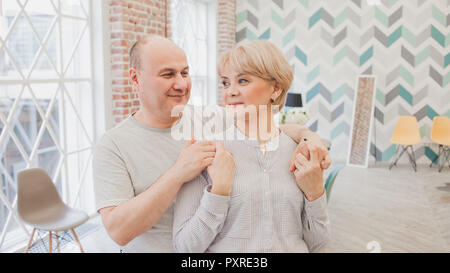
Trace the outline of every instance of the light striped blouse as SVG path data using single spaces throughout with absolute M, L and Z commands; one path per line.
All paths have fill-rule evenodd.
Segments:
M 293 173 L 289 173 L 289 162 L 297 143 L 282 133 L 275 139 L 277 149 L 263 153 L 256 140 L 251 140 L 244 136 L 236 129 L 232 128 L 234 133 L 245 139 L 239 140 L 224 141 L 225 147 L 232 153 L 236 166 L 236 171 L 231 196 L 221 196 L 213 194 L 209 191 L 212 182 L 207 174 L 206 170 L 192 181 L 184 184 L 177 196 L 174 211 L 173 236 L 174 250 L 178 252 L 317 252 L 323 249 L 328 240 L 328 219 L 325 193 L 319 198 L 311 202 L 306 199 L 303 193 L 297 185 Z

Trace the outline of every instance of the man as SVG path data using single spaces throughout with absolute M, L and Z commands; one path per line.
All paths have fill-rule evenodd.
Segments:
M 191 83 L 186 56 L 182 49 L 166 38 L 152 35 L 139 41 L 130 50 L 130 80 L 139 97 L 141 109 L 104 134 L 96 148 L 93 161 L 96 208 L 101 215 L 103 223 L 110 237 L 127 252 L 172 252 L 172 235 L 173 201 L 182 185 L 196 177 L 213 162 L 215 155 L 215 142 L 178 141 L 171 136 L 171 129 L 184 117 L 172 116 L 172 109 L 178 105 L 186 105 L 190 97 Z M 298 138 L 308 138 L 308 143 L 299 145 L 296 149 L 308 157 L 310 148 L 319 149 L 325 163 L 321 167 L 326 168 L 330 164 L 328 154 L 317 135 L 306 129 L 291 129 L 300 131 L 296 132 Z M 294 153 L 290 171 L 294 170 L 295 153 Z M 216 198 L 212 193 L 208 198 Z

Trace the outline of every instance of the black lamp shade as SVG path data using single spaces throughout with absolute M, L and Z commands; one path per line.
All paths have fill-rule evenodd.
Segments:
M 289 93 L 288 92 L 286 101 L 285 106 L 292 107 L 301 107 L 303 106 L 302 101 L 302 97 L 300 93 Z

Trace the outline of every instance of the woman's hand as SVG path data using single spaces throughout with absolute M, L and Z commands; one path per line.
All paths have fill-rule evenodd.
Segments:
M 216 153 L 213 161 L 211 165 L 207 169 L 208 174 L 212 180 L 212 184 L 211 193 L 219 195 L 229 196 L 231 194 L 232 186 L 234 180 L 235 168 L 235 163 L 231 153 L 225 148 L 222 142 L 216 142 Z
M 308 201 L 313 201 L 320 197 L 324 193 L 323 176 L 323 171 L 321 165 L 321 158 L 319 154 L 319 148 L 313 144 L 305 142 L 309 151 L 309 159 L 306 158 L 302 153 L 298 153 L 296 157 L 294 162 L 296 169 L 294 172 L 297 184 L 304 194 Z

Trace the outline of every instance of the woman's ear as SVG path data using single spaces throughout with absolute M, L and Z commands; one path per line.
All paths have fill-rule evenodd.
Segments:
M 271 101 L 273 102 L 281 95 L 282 91 L 281 87 L 277 82 L 274 86 L 274 89 L 271 96 Z

